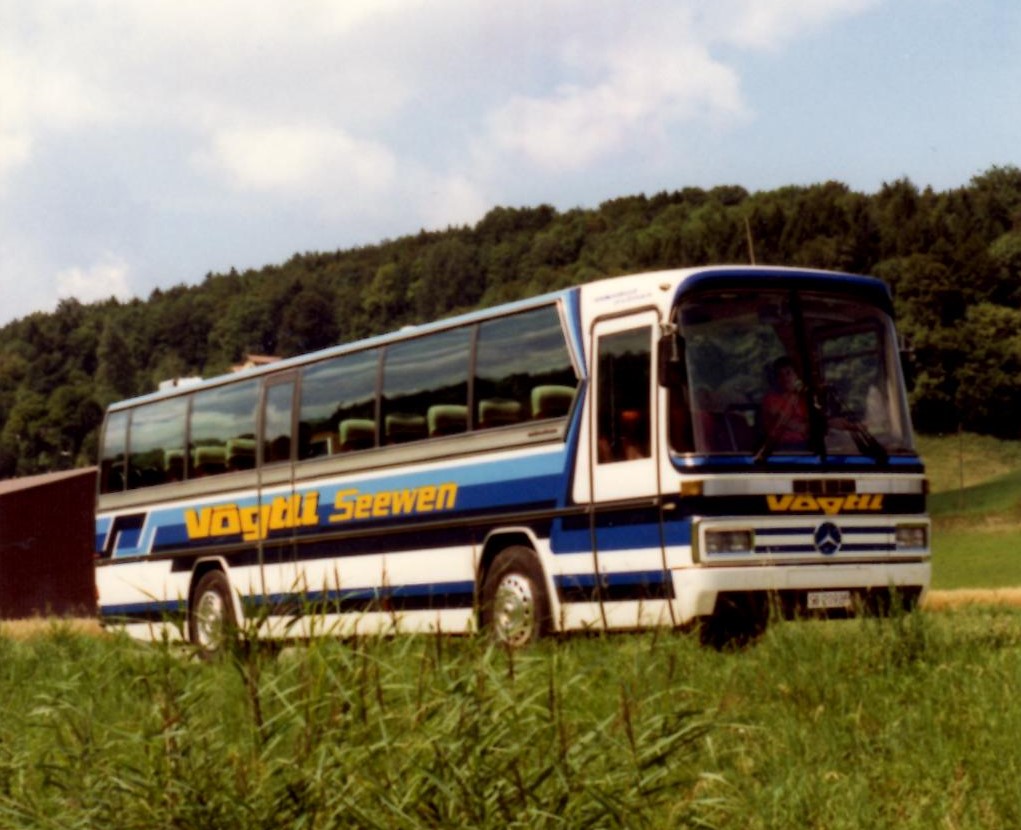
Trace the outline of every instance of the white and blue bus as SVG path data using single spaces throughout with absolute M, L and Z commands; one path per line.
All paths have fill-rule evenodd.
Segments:
M 98 597 L 102 617 L 142 637 L 179 632 L 210 650 L 226 628 L 252 623 L 267 637 L 407 631 L 467 632 L 483 628 L 514 647 L 553 632 L 704 624 L 715 635 L 759 628 L 768 612 L 842 614 L 916 604 L 930 581 L 930 556 L 924 468 L 914 447 L 890 296 L 885 284 L 873 278 L 809 270 L 744 267 L 706 267 L 611 278 L 118 403 L 109 408 L 102 435 L 96 532 Z

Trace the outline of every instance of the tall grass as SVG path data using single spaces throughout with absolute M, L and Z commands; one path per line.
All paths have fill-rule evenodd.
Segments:
M 1017 781 L 1021 778 L 1021 710 L 1012 698 L 1021 672 L 1021 612 L 1006 609 L 972 609 L 840 622 L 777 623 L 754 647 L 728 654 L 701 649 L 695 637 L 669 632 L 553 640 L 520 655 L 494 649 L 477 638 L 404 638 L 341 642 L 324 639 L 273 652 L 251 647 L 215 664 L 199 661 L 180 645 L 141 645 L 116 637 L 99 638 L 60 628 L 32 640 L 0 640 L 0 826 L 13 828 L 424 827 L 879 827 L 900 828 L 1021 826 Z
M 1014 784 L 1021 762 L 1012 734 L 1021 724 L 1009 689 L 1021 664 L 1021 619 L 1016 614 L 987 611 L 966 614 L 912 615 L 886 620 L 862 620 L 846 625 L 805 627 L 783 626 L 773 630 L 764 666 L 756 660 L 735 662 L 731 686 L 747 689 L 739 711 L 767 733 L 737 750 L 736 767 L 746 773 L 741 779 L 741 816 L 747 827 L 1011 827 L 1021 822 L 1021 804 Z
M 202 827 L 514 827 L 651 826 L 668 813 L 681 825 L 695 822 L 706 804 L 694 790 L 701 779 L 694 758 L 711 723 L 666 681 L 651 683 L 601 668 L 606 681 L 592 684 L 574 652 L 550 644 L 524 656 L 491 649 L 481 639 L 405 638 L 345 643 L 325 639 L 289 649 L 278 656 L 261 648 L 241 650 L 223 662 L 209 665 L 168 644 L 146 647 L 122 639 L 104 640 L 64 632 L 33 642 L 2 641 L 0 689 L 8 716 L 0 730 L 0 827 Z

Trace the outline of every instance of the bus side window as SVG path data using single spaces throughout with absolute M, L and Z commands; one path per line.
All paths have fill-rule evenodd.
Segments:
M 99 480 L 101 493 L 121 492 L 125 487 L 128 413 L 123 411 L 109 414 L 103 432 Z
M 190 420 L 190 477 L 203 477 L 222 473 L 253 469 L 255 465 L 255 448 L 256 416 L 258 397 L 258 380 L 244 382 L 197 392 L 193 397 Z M 177 481 L 182 477 L 178 469 L 184 461 L 184 456 L 172 453 L 167 461 Z
M 187 397 L 178 397 L 143 405 L 133 410 L 131 414 L 127 490 L 163 484 L 174 480 L 168 464 L 175 451 L 182 452 L 185 445 L 185 432 L 188 401 Z
M 300 447 L 298 452 L 300 460 L 371 448 L 376 445 L 376 392 L 380 351 L 375 348 L 328 359 L 305 367 L 302 371 L 301 397 L 299 420 Z
M 601 464 L 647 458 L 651 455 L 650 439 L 651 331 L 647 326 L 600 337 L 598 349 L 598 435 L 598 459 Z
M 562 417 L 568 414 L 577 385 L 577 379 L 571 362 L 559 316 L 554 306 L 549 305 L 516 314 L 483 322 L 479 326 L 474 384 L 475 414 L 476 429 L 485 429 L 506 426 L 533 419 Z
M 266 383 L 263 409 L 263 463 L 283 462 L 291 460 L 292 428 L 292 409 L 294 394 L 294 381 Z
M 386 348 L 382 404 L 383 416 L 383 441 L 387 444 L 398 444 L 427 438 L 462 433 L 467 430 L 468 367 L 472 331 L 470 327 L 462 327 L 400 342 Z

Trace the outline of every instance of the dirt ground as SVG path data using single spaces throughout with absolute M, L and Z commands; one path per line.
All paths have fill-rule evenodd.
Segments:
M 0 621 L 0 637 L 8 637 L 14 639 L 25 639 L 48 631 L 52 628 L 66 628 L 73 631 L 98 635 L 102 633 L 102 629 L 97 619 L 91 618 L 74 618 L 68 619 L 46 618 L 32 618 L 17 620 L 6 620 Z
M 961 607 L 968 605 L 1004 605 L 1021 607 L 1021 588 L 1002 588 L 1000 589 L 964 589 L 937 591 L 931 590 L 927 593 L 923 605 L 927 610 L 938 610 Z

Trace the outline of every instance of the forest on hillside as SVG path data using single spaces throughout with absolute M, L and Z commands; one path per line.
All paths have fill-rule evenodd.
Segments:
M 239 273 L 207 274 L 202 283 L 155 290 L 148 299 L 87 304 L 64 299 L 52 313 L 35 313 L 0 328 L 0 479 L 94 463 L 97 434 L 105 406 L 115 400 L 153 390 L 163 378 L 222 373 L 248 353 L 289 355 L 603 277 L 638 271 L 716 263 L 749 263 L 818 267 L 879 276 L 891 285 L 901 331 L 913 353 L 912 411 L 918 431 L 934 433 L 963 429 L 1003 437 L 1021 438 L 1021 168 L 992 167 L 960 188 L 938 192 L 899 178 L 866 195 L 834 182 L 751 193 L 736 185 L 615 198 L 594 208 L 559 211 L 549 206 L 493 209 L 475 225 L 413 235 L 350 250 L 297 254 L 285 263 Z

